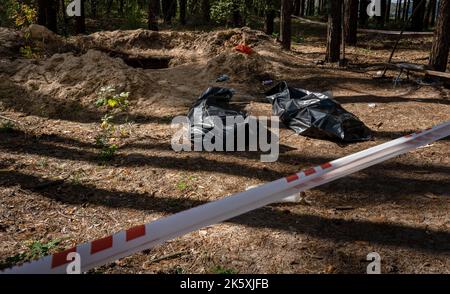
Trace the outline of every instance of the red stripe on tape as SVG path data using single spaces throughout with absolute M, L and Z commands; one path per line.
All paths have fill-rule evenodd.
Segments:
M 404 136 L 405 138 L 409 138 L 413 136 L 413 134 L 409 134 Z
M 52 257 L 52 262 L 51 267 L 54 268 L 65 264 L 71 262 L 71 260 L 67 260 L 67 255 L 72 252 L 76 252 L 76 247 L 73 247 L 62 252 L 53 254 Z
M 145 235 L 146 233 L 145 229 L 145 225 L 141 225 L 128 229 L 126 232 L 126 241 L 129 241 Z
M 322 164 L 321 167 L 323 169 L 327 169 L 332 167 L 331 163 L 327 162 L 329 163 Z
M 286 178 L 286 179 L 288 183 L 298 180 L 299 178 L 297 174 L 292 174 L 294 175 L 291 175 L 287 177 Z
M 306 170 L 305 169 L 304 174 L 307 176 L 311 175 L 317 172 L 316 171 L 314 168 L 311 168 Z
M 95 254 L 96 253 L 112 247 L 113 243 L 113 237 L 111 236 L 109 236 L 104 238 L 96 240 L 92 242 L 91 243 L 91 254 Z

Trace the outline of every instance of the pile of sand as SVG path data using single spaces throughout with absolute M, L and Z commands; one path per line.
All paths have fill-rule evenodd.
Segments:
M 0 75 L 3 89 L 0 93 L 0 97 L 6 105 L 14 105 L 14 107 L 29 113 L 37 113 L 42 109 L 46 110 L 45 116 L 58 116 L 69 117 L 77 111 L 82 109 L 87 110 L 84 114 L 88 115 L 90 111 L 95 114 L 95 106 L 96 94 L 100 87 L 113 84 L 119 92 L 128 91 L 132 93 L 134 98 L 144 97 L 148 92 L 148 86 L 152 83 L 151 78 L 140 70 L 127 66 L 120 58 L 111 58 L 107 54 L 94 50 L 90 50 L 79 57 L 71 53 L 55 54 L 50 58 L 45 60 L 26 60 L 16 61 L 17 72 L 10 76 Z
M 49 50 L 53 48 L 57 53 L 48 58 L 46 54 L 39 59 L 30 59 L 20 58 L 0 65 L 0 77 L 3 89 L 0 93 L 3 104 L 30 113 L 38 113 L 42 110 L 48 116 L 70 117 L 77 114 L 77 109 L 83 112 L 82 116 L 97 115 L 94 104 L 98 91 L 102 86 L 113 85 L 119 91 L 127 91 L 131 93 L 130 99 L 140 101 L 146 108 L 160 101 L 165 105 L 188 105 L 221 74 L 229 74 L 234 82 L 241 83 L 250 82 L 255 89 L 256 82 L 266 76 L 269 64 L 264 56 L 257 53 L 271 46 L 276 46 L 272 40 L 261 32 L 245 28 L 219 31 L 209 33 L 197 32 L 156 32 L 145 30 L 100 32 L 85 36 L 75 36 L 66 40 L 39 26 L 30 27 L 31 38 L 37 45 L 38 41 Z M 169 68 L 159 70 L 135 68 L 126 64 L 122 58 L 128 54 L 141 57 L 170 56 L 171 60 Z M 251 56 L 238 52 L 233 47 L 243 43 L 250 45 L 255 51 Z M 13 40 L 22 38 L 19 32 L 9 31 L 2 34 L 3 29 L 0 33 L 0 40 L 7 40 L 5 36 Z M 17 42 L 3 43 L 1 48 L 13 48 Z M 126 55 L 116 55 L 117 51 Z
M 0 27 L 0 58 L 11 57 L 15 57 L 19 56 L 21 47 L 24 46 L 24 41 L 23 34 L 21 31 Z

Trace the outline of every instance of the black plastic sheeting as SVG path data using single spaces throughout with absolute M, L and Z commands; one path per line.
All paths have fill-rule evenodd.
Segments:
M 310 92 L 306 90 L 289 87 L 286 82 L 282 82 L 266 93 L 267 98 L 272 104 L 273 114 L 279 116 L 281 121 L 287 126 L 292 129 L 298 134 L 315 138 L 335 140 L 343 142 L 353 142 L 370 140 L 372 137 L 372 131 L 367 127 L 354 115 L 344 109 L 341 105 L 326 94 Z
M 214 129 L 215 123 L 213 118 L 218 117 L 222 121 L 223 127 L 223 134 L 222 141 L 226 144 L 226 137 L 227 133 L 237 134 L 238 124 L 226 125 L 226 117 L 236 117 L 240 116 L 245 119 L 247 116 L 246 112 L 232 109 L 229 103 L 233 96 L 233 90 L 225 88 L 216 87 L 212 87 L 202 94 L 191 108 L 188 114 L 188 117 L 190 121 L 191 135 L 191 140 L 193 143 L 197 139 L 201 139 L 209 132 Z

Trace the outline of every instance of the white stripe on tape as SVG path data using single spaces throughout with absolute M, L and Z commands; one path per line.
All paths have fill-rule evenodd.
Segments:
M 71 251 L 80 254 L 82 272 L 161 244 L 168 240 L 178 237 L 204 227 L 221 222 L 266 205 L 280 200 L 296 192 L 300 192 L 332 181 L 368 167 L 379 163 L 450 135 L 450 121 L 440 125 L 402 137 L 397 139 L 333 161 L 254 188 L 237 194 L 187 210 L 169 216 L 144 225 L 138 226 L 92 242 L 83 243 L 71 249 L 5 270 L 1 273 L 13 274 L 20 273 L 66 273 L 67 256 Z

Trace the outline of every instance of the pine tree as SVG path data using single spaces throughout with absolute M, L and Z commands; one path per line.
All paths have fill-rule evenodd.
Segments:
M 437 20 L 433 43 L 431 51 L 429 64 L 432 69 L 439 71 L 446 71 L 448 59 L 449 51 L 450 25 L 450 0 L 440 0 L 439 7 L 439 12 Z
M 328 14 L 327 38 L 326 59 L 327 62 L 335 62 L 339 61 L 340 57 L 340 52 L 342 29 L 342 0 L 328 0 L 329 9 Z

